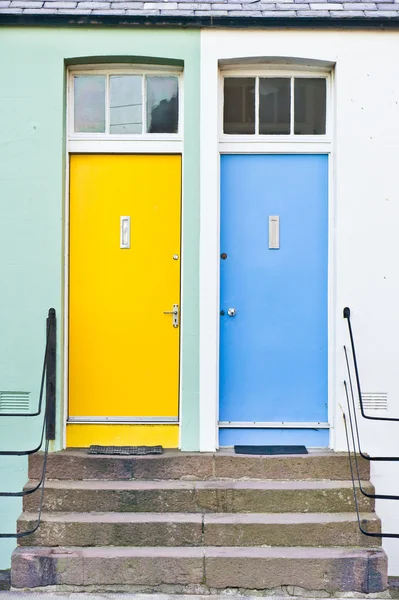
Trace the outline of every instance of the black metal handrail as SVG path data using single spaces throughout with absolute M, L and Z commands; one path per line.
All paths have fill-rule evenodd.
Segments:
M 354 421 L 356 424 L 356 433 L 358 440 L 358 444 L 360 447 L 360 440 L 357 420 L 356 409 L 352 393 L 352 407 L 350 406 L 348 390 L 346 381 L 344 381 L 344 385 L 347 401 L 349 419 L 353 449 L 354 460 L 359 488 L 362 494 L 367 497 L 375 499 L 394 500 L 399 500 L 399 496 L 382 494 L 371 494 L 365 491 L 361 482 L 359 466 L 358 464 L 357 449 L 355 438 L 355 434 Z M 369 457 L 360 451 L 359 450 L 360 457 L 368 459 Z M 383 457 L 377 457 L 379 461 Z M 346 419 L 345 412 L 343 417 Z M 345 421 L 346 426 L 346 420 Z
M 359 506 L 357 497 L 355 480 L 350 447 L 348 431 L 345 413 L 343 415 L 344 421 L 347 444 L 348 450 L 348 454 L 351 476 L 352 482 L 355 507 L 357 518 L 358 526 L 361 533 L 369 537 L 380 538 L 380 539 L 384 538 L 399 539 L 399 533 L 372 532 L 368 531 L 362 527 Z M 395 499 L 393 498 L 387 498 L 390 499 Z
M 377 538 L 390 538 L 399 539 L 399 534 L 395 533 L 385 533 L 369 532 L 362 527 L 356 489 L 355 476 L 355 471 L 357 480 L 358 488 L 363 495 L 372 499 L 395 500 L 399 500 L 399 496 L 383 494 L 372 494 L 364 490 L 361 481 L 357 454 L 369 461 L 399 461 L 399 457 L 372 457 L 364 453 L 361 448 L 360 436 L 358 423 L 354 390 L 348 354 L 346 346 L 344 346 L 344 351 L 349 383 L 349 391 L 346 379 L 344 383 L 351 436 L 349 436 L 347 419 L 344 410 L 343 415 L 350 470 L 352 482 L 355 506 L 359 530 L 366 536 Z M 351 345 L 352 356 L 355 374 L 358 397 L 361 414 L 364 418 L 379 421 L 389 421 L 398 422 L 398 418 L 375 417 L 365 414 L 364 410 L 357 359 L 350 317 L 350 310 L 347 306 L 343 312 L 343 317 L 347 319 Z M 353 450 L 351 449 L 350 438 L 352 439 Z
M 365 414 L 363 403 L 358 366 L 356 354 L 353 334 L 350 316 L 351 312 L 349 307 L 345 307 L 343 313 L 343 317 L 347 320 L 352 352 L 355 374 L 357 389 L 359 397 L 360 408 L 362 416 L 366 419 L 373 420 L 382 421 L 399 422 L 399 418 L 373 416 Z
M 343 317 L 347 320 L 350 339 L 352 357 L 355 374 L 356 385 L 361 414 L 363 418 L 376 421 L 389 422 L 399 422 L 399 418 L 374 416 L 370 415 L 366 415 L 364 409 L 357 358 L 352 327 L 350 318 L 351 312 L 349 307 L 345 307 L 343 313 Z M 364 453 L 361 448 L 360 437 L 356 411 L 354 392 L 348 354 L 346 346 L 344 344 L 344 351 L 348 376 L 352 400 L 354 417 L 354 422 L 359 450 L 360 455 L 366 460 L 371 461 L 394 462 L 399 461 L 399 457 L 395 456 L 370 456 Z M 345 380 L 344 384 L 347 391 L 347 384 Z
M 348 354 L 346 346 L 344 346 L 344 351 L 346 364 L 349 383 L 352 405 L 354 428 L 356 433 L 356 437 L 359 454 L 366 460 L 371 461 L 384 461 L 388 462 L 391 461 L 395 462 L 399 461 L 399 457 L 385 456 L 370 456 L 363 452 L 361 445 L 359 429 L 356 409 L 356 405 L 349 361 Z M 347 400 L 348 410 L 350 409 L 349 403 L 349 399 L 348 386 L 346 381 L 344 381 L 344 385 L 346 393 Z
M 45 437 L 44 454 L 41 477 L 39 482 L 36 486 L 17 492 L 0 492 L 0 497 L 22 497 L 34 493 L 41 488 L 41 495 L 39 503 L 38 518 L 35 526 L 27 531 L 15 533 L 0 533 L 0 539 L 9 538 L 21 538 L 35 533 L 40 526 L 43 503 L 45 478 L 49 446 L 50 440 L 55 440 L 55 420 L 56 398 L 56 313 L 54 308 L 49 308 L 46 324 L 46 341 L 42 372 L 39 397 L 38 408 L 36 412 L 30 413 L 0 413 L 0 417 L 24 417 L 39 416 L 42 412 L 44 387 L 46 387 L 46 402 L 43 419 L 43 424 L 41 430 L 40 442 L 35 448 L 26 450 L 16 451 L 0 451 L 0 456 L 25 456 L 30 455 L 38 451 L 42 446 Z

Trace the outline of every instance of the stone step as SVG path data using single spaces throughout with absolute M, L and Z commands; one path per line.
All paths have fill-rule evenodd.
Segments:
M 191 479 L 200 480 L 226 478 L 318 480 L 322 479 L 341 480 L 350 480 L 348 457 L 346 453 L 334 453 L 328 450 L 317 452 L 310 451 L 307 455 L 264 456 L 236 455 L 230 451 L 222 451 L 214 454 L 186 453 L 175 451 L 167 451 L 163 455 L 134 457 L 124 456 L 110 456 L 88 455 L 86 450 L 66 450 L 49 454 L 47 465 L 47 478 L 67 480 L 98 479 L 120 480 L 141 479 L 147 480 L 164 479 Z M 29 457 L 29 478 L 34 479 L 41 479 L 43 454 L 34 454 Z M 369 462 L 360 458 L 359 463 L 361 479 L 368 480 L 370 475 Z
M 382 549 L 335 548 L 275 548 L 255 547 L 248 548 L 214 547 L 181 548 L 147 547 L 70 547 L 66 548 L 20 547 L 12 555 L 12 587 L 17 588 L 31 588 L 54 586 L 60 590 L 71 585 L 75 591 L 95 590 L 108 591 L 120 590 L 126 585 L 131 592 L 133 586 L 157 589 L 164 583 L 181 591 L 181 586 L 196 585 L 209 590 L 232 588 L 264 590 L 274 590 L 282 586 L 295 586 L 307 590 L 317 590 L 331 594 L 339 592 L 377 593 L 387 590 L 387 576 L 386 555 Z
M 333 514 L 313 513 L 254 514 L 142 513 L 43 513 L 40 527 L 34 535 L 20 539 L 20 545 L 31 546 L 175 546 L 319 546 L 378 546 L 382 541 L 378 538 L 368 537 L 360 533 L 356 513 L 337 513 Z M 361 518 L 363 527 L 369 532 L 380 532 L 380 521 L 374 513 L 362 513 Z M 25 531 L 34 527 L 38 514 L 23 513 L 18 521 L 18 531 Z
M 194 481 L 87 481 L 46 481 L 43 510 L 47 512 L 55 511 L 64 512 L 135 512 L 246 513 L 319 512 L 325 513 L 350 512 L 354 510 L 352 483 L 347 481 Z M 24 496 L 24 511 L 37 512 L 40 493 Z M 375 501 L 358 494 L 359 510 L 363 512 L 373 512 Z M 375 490 L 369 482 L 363 482 L 363 488 L 371 493 Z M 33 480 L 28 487 L 37 483 Z

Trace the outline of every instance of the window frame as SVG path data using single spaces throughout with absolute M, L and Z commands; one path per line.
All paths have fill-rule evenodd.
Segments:
M 243 143 L 285 142 L 297 143 L 310 142 L 331 142 L 332 132 L 332 97 L 332 90 L 331 73 L 330 69 L 301 68 L 297 69 L 291 65 L 275 67 L 268 65 L 264 67 L 225 67 L 220 71 L 219 82 L 219 142 L 224 143 L 234 143 L 239 142 Z M 293 82 L 295 78 L 304 79 L 326 79 L 326 124 L 325 134 L 294 134 L 294 103 Z M 245 78 L 255 78 L 255 134 L 232 134 L 224 133 L 224 78 Z M 290 79 L 290 134 L 259 134 L 259 79 L 285 78 Z
M 90 65 L 75 66 L 68 69 L 67 78 L 68 91 L 67 114 L 67 124 L 68 140 L 73 141 L 155 141 L 182 141 L 184 133 L 183 104 L 184 95 L 183 82 L 183 68 L 179 67 L 156 65 L 114 65 L 110 66 L 106 65 Z M 115 75 L 138 75 L 143 77 L 142 86 L 143 91 L 142 100 L 143 132 L 138 134 L 112 133 L 106 131 L 109 129 L 110 111 L 109 77 Z M 145 76 L 177 77 L 178 83 L 178 133 L 149 133 L 145 132 L 147 116 Z M 102 75 L 107 76 L 105 98 L 105 132 L 74 132 L 74 77 L 78 75 Z

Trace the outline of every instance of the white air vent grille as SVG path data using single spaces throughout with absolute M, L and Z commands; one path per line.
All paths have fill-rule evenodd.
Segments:
M 30 392 L 1 391 L 0 392 L 0 413 L 22 413 L 29 412 L 30 404 Z
M 388 409 L 388 402 L 387 393 L 362 393 L 363 406 L 364 410 L 368 410 L 385 411 Z

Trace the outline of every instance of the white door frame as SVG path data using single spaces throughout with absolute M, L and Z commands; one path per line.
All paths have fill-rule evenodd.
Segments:
M 64 227 L 63 301 L 63 313 L 62 328 L 63 338 L 61 371 L 62 375 L 62 414 L 61 447 L 66 449 L 66 429 L 68 420 L 69 378 L 69 225 L 70 195 L 69 191 L 70 181 L 70 155 L 78 154 L 176 154 L 181 156 L 181 222 L 183 224 L 184 196 L 184 85 L 182 69 L 176 69 L 172 67 L 157 67 L 134 65 L 129 66 L 123 65 L 85 65 L 72 67 L 66 72 L 67 86 L 67 104 L 66 121 L 67 125 L 66 148 Z M 179 80 L 179 133 L 174 135 L 160 134 L 129 135 L 77 134 L 73 133 L 73 107 L 72 78 L 75 73 L 84 74 L 105 74 L 114 72 L 130 74 L 134 73 L 169 74 L 177 75 Z M 179 449 L 181 445 L 182 388 L 181 368 L 183 347 L 182 340 L 182 333 L 184 326 L 184 310 L 181 309 L 180 320 L 179 379 Z M 183 283 L 184 269 L 184 231 L 181 227 L 180 304 L 183 309 L 184 305 L 184 287 Z
M 200 451 L 214 451 L 218 448 L 219 392 L 220 266 L 220 155 L 229 153 L 268 154 L 286 153 L 295 154 L 325 154 L 329 155 L 328 190 L 328 374 L 328 420 L 330 428 L 330 446 L 334 446 L 334 404 L 331 399 L 335 397 L 335 362 L 334 358 L 335 338 L 335 283 L 334 192 L 333 122 L 331 117 L 333 113 L 333 73 L 329 73 L 327 97 L 327 136 L 306 136 L 306 140 L 286 135 L 284 140 L 271 136 L 264 136 L 252 141 L 248 135 L 243 142 L 243 136 L 222 136 L 222 74 L 219 70 L 217 59 L 211 61 L 201 60 L 201 81 L 207 81 L 207 86 L 201 86 L 201 132 L 200 155 L 201 188 L 200 193 L 201 204 L 200 215 L 201 226 L 200 235 Z M 235 70 L 229 68 L 229 74 L 259 74 L 262 68 L 257 65 L 255 69 Z M 292 75 L 298 74 L 299 70 L 291 66 Z M 281 66 L 274 71 L 276 77 L 280 72 Z M 317 76 L 314 71 L 306 76 Z M 267 67 L 270 74 L 270 63 Z

